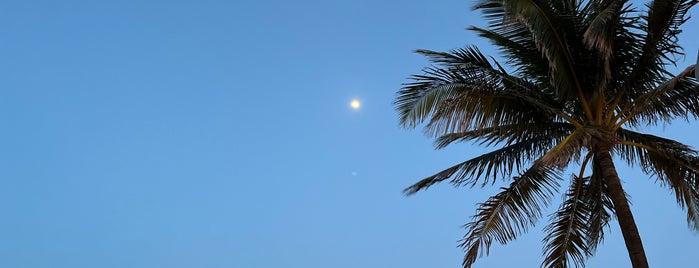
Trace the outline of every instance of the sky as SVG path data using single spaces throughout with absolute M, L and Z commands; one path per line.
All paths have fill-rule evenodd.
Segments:
M 0 267 L 28 268 L 131 267 L 207 268 L 418 267 L 459 267 L 463 254 L 456 246 L 477 203 L 486 200 L 497 188 L 456 189 L 445 184 L 406 198 L 400 191 L 415 181 L 487 150 L 468 143 L 437 151 L 422 131 L 401 129 L 391 103 L 402 83 L 429 64 L 414 49 L 447 50 L 473 44 L 496 56 L 491 46 L 463 29 L 470 25 L 484 25 L 467 0 L 421 1 L 312 1 L 201 0 L 197 1 L 63 1 L 7 0 L 0 3 L 0 125 Z M 638 170 L 618 164 L 652 267 L 684 267 L 696 261 L 699 235 L 688 230 L 683 211 L 676 205 L 670 192 Z M 505 246 L 494 244 L 488 257 L 479 259 L 474 267 L 537 267 L 542 259 L 543 218 L 534 230 Z M 588 267 L 628 267 L 628 258 L 616 222 L 611 224 L 604 243 L 588 262 Z M 681 122 L 649 131 L 699 147 L 694 123 Z M 688 53 L 677 69 L 693 64 L 699 49 L 698 20 L 689 20 L 680 41 Z M 361 109 L 350 109 L 352 98 L 362 101 Z

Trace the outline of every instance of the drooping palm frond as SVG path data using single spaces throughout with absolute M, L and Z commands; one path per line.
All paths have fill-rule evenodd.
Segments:
M 498 178 L 509 177 L 514 172 L 519 171 L 522 166 L 535 160 L 546 166 L 555 166 L 562 169 L 572 161 L 579 159 L 581 149 L 597 134 L 595 129 L 577 129 L 565 124 L 552 124 L 546 131 L 531 138 L 510 144 L 498 149 L 455 165 L 431 176 L 425 178 L 405 189 L 404 193 L 409 195 L 428 188 L 433 185 L 448 179 L 454 186 L 468 185 L 473 188 L 480 180 L 482 186 L 495 182 Z M 487 136 L 483 131 L 478 130 L 462 133 L 456 133 L 445 135 L 443 143 L 462 138 L 469 139 L 471 135 L 482 134 Z
M 678 36 L 681 32 L 680 28 L 687 20 L 687 15 L 690 9 L 699 2 L 696 0 L 656 0 L 651 2 L 647 6 L 648 10 L 647 15 L 643 15 L 638 30 L 645 33 L 645 36 L 637 43 L 642 44 L 640 55 L 634 65 L 633 72 L 630 77 L 629 82 L 629 89 L 631 92 L 646 88 L 653 88 L 657 83 L 661 83 L 668 78 L 669 74 L 665 70 L 664 66 L 668 64 L 675 64 L 678 56 L 682 55 L 682 49 L 678 43 Z
M 475 46 L 470 46 L 465 48 L 452 50 L 448 52 L 440 52 L 422 49 L 415 51 L 427 57 L 434 63 L 442 68 L 439 69 L 455 71 L 455 69 L 459 69 L 459 74 L 463 73 L 464 69 L 470 70 L 468 78 L 480 77 L 484 76 L 491 77 L 502 89 L 516 93 L 524 93 L 518 96 L 522 98 L 528 96 L 543 104 L 547 104 L 546 108 L 550 110 L 555 110 L 561 104 L 556 101 L 555 96 L 547 92 L 543 91 L 530 81 L 509 74 L 498 62 L 493 59 L 492 64 L 484 54 Z
M 580 197 L 589 209 L 590 214 L 586 220 L 587 226 L 585 233 L 585 238 L 587 247 L 590 254 L 595 253 L 597 246 L 604 240 L 604 228 L 608 226 L 609 221 L 615 213 L 613 203 L 609 194 L 606 183 L 602 175 L 599 164 L 593 158 L 592 173 L 589 181 L 588 190 Z
M 405 189 L 403 192 L 409 195 L 428 188 L 433 185 L 448 179 L 456 186 L 467 185 L 474 187 L 479 181 L 484 186 L 495 181 L 499 178 L 508 177 L 514 172 L 519 171 L 524 164 L 545 154 L 549 149 L 555 145 L 556 140 L 551 137 L 542 135 L 538 137 L 519 142 L 490 152 L 455 165 L 431 176 L 425 178 Z
M 571 17 L 579 10 L 577 10 L 579 5 L 578 0 L 562 0 L 558 1 L 550 1 L 549 3 L 551 6 L 553 12 L 564 15 L 570 17 Z
M 514 179 L 508 187 L 502 188 L 500 192 L 479 205 L 477 214 L 473 217 L 473 221 L 465 225 L 467 233 L 459 245 L 467 252 L 463 262 L 463 267 L 468 268 L 473 264 L 478 257 L 488 255 L 489 249 L 493 241 L 503 244 L 514 239 L 518 235 L 526 231 L 528 227 L 532 226 L 541 215 L 542 211 L 557 188 L 560 177 L 560 170 L 535 163 L 532 167 Z
M 547 234 L 544 240 L 544 251 L 545 257 L 542 267 L 570 267 L 571 262 L 574 267 L 584 267 L 584 260 L 595 252 L 597 247 L 602 241 L 604 237 L 604 228 L 608 226 L 608 222 L 614 213 L 613 204 L 599 166 L 592 156 L 589 152 L 582 166 L 579 175 L 573 175 L 569 188 L 565 195 L 565 200 L 551 218 L 551 222 L 544 230 Z M 581 177 L 590 159 L 592 163 L 592 175 L 587 177 Z
M 663 157 L 673 162 L 673 165 L 681 172 L 679 169 L 688 169 L 699 173 L 699 161 L 698 163 L 699 152 L 694 149 L 690 146 L 681 143 L 677 141 L 648 134 L 641 133 L 622 128 L 617 131 L 618 145 L 616 149 L 619 155 L 631 165 L 640 164 L 642 168 L 649 168 L 651 163 L 647 162 L 646 158 L 647 154 L 655 154 L 659 157 Z M 652 174 L 657 173 L 649 169 L 645 172 Z
M 669 123 L 670 121 L 679 117 L 688 120 L 689 114 L 695 118 L 699 118 L 699 83 L 692 77 L 696 67 L 692 65 L 675 77 L 636 98 L 632 105 L 629 105 L 628 111 L 624 112 L 618 126 L 627 122 L 633 126 L 639 126 L 642 122 L 646 125 L 656 123 L 659 121 Z
M 630 143 L 619 146 L 620 155 L 628 161 L 633 160 L 639 164 L 645 173 L 655 175 L 656 178 L 675 193 L 676 200 L 680 206 L 687 210 L 687 220 L 690 228 L 699 231 L 699 152 L 684 144 L 671 140 L 647 134 L 639 133 L 624 129 L 619 130 L 619 136 Z
M 545 257 L 542 267 L 570 267 L 568 263 L 572 263 L 576 267 L 584 267 L 585 256 L 589 255 L 589 249 L 586 242 L 587 217 L 591 214 L 589 205 L 584 202 L 583 196 L 588 195 L 590 177 L 583 177 L 573 176 L 570 187 L 565 194 L 565 200 L 556 212 L 552 216 L 552 221 L 544 230 L 547 234 L 544 239 L 545 247 L 544 246 Z
M 648 169 L 652 169 L 658 179 L 674 192 L 677 203 L 687 211 L 687 222 L 690 228 L 699 232 L 699 169 L 680 167 L 676 166 L 677 162 L 666 157 L 662 154 L 654 153 L 648 153 L 646 156 Z M 698 159 L 695 155 L 693 161 Z

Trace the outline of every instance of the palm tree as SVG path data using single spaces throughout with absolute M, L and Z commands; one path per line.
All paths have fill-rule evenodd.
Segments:
M 699 230 L 699 153 L 689 146 L 673 140 L 639 132 L 641 128 L 661 123 L 667 124 L 678 118 L 687 120 L 699 118 L 699 93 L 694 64 L 675 76 L 665 69 L 669 65 L 675 65 L 683 54 L 677 39 L 688 12 L 698 0 L 653 0 L 642 10 L 623 0 L 478 0 L 473 9 L 482 12 L 489 23 L 486 28 L 472 27 L 468 28 L 493 43 L 500 51 L 505 65 L 483 54 L 477 47 L 471 46 L 446 52 L 417 50 L 433 63 L 398 92 L 395 102 L 402 126 L 412 128 L 423 126 L 428 134 L 436 138 L 435 147 L 442 148 L 455 142 L 473 141 L 496 149 L 425 178 L 404 190 L 408 196 L 447 179 L 456 186 L 487 186 L 501 179 L 510 184 L 479 205 L 472 221 L 466 224 L 467 232 L 459 245 L 466 251 L 462 267 L 470 267 L 479 256 L 487 255 L 493 240 L 504 245 L 532 227 L 559 189 L 564 173 L 572 172 L 562 202 L 545 229 L 543 267 L 584 266 L 584 261 L 595 252 L 611 219 L 617 218 L 633 268 L 648 267 L 644 249 L 625 193 L 615 167 L 614 158 L 635 165 L 673 191 L 679 205 L 686 210 L 690 229 Z

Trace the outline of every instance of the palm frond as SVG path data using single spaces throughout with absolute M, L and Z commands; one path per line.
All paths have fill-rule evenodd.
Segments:
M 550 81 L 559 97 L 567 100 L 577 97 L 581 97 L 582 89 L 574 67 L 573 57 L 568 49 L 569 45 L 563 33 L 574 34 L 575 30 L 570 28 L 571 23 L 567 21 L 567 17 L 559 16 L 549 4 L 554 1 L 532 0 L 511 0 L 507 1 L 491 0 L 479 0 L 474 8 L 480 9 L 489 21 L 491 28 L 502 28 L 514 22 L 520 23 L 527 26 L 533 42 L 544 57 L 548 60 Z
M 558 183 L 560 170 L 535 163 L 532 167 L 514 179 L 508 187 L 502 188 L 500 192 L 479 205 L 477 212 L 472 221 L 464 226 L 468 231 L 459 245 L 466 251 L 462 267 L 469 268 L 479 256 L 488 255 L 489 249 L 493 241 L 503 244 L 514 239 L 518 235 L 526 231 L 528 227 L 532 226 L 541 215 L 542 208 L 547 206 L 549 200 L 558 187 Z
M 566 136 L 574 131 L 575 127 L 568 123 L 557 123 L 539 124 L 534 123 L 518 125 L 503 125 L 480 129 L 473 130 L 464 132 L 452 133 L 441 136 L 435 140 L 435 148 L 441 149 L 455 142 L 463 142 L 471 140 L 476 140 L 482 145 L 492 145 L 502 143 L 508 145 L 525 140 L 543 136 L 547 136 L 554 139 Z
M 596 251 L 597 246 L 604 240 L 604 228 L 608 226 L 609 221 L 615 213 L 614 206 L 607 188 L 606 182 L 602 176 L 601 168 L 596 159 L 593 159 L 592 171 L 592 175 L 590 176 L 588 190 L 580 197 L 589 209 L 589 216 L 586 220 L 587 224 L 585 235 L 587 248 L 589 253 L 592 254 Z
M 696 70 L 693 64 L 675 77 L 655 88 L 637 97 L 624 116 L 620 121 L 619 126 L 625 122 L 629 122 L 632 126 L 637 126 L 641 123 L 652 124 L 659 121 L 668 122 L 678 117 L 687 120 L 690 114 L 695 118 L 699 118 L 699 84 L 692 76 Z
M 692 7 L 697 4 L 698 0 L 657 0 L 650 2 L 647 6 L 648 10 L 647 15 L 643 15 L 639 30 L 647 34 L 637 43 L 642 44 L 639 57 L 634 65 L 634 71 L 631 75 L 629 81 L 629 90 L 636 90 L 644 88 L 652 88 L 655 84 L 660 83 L 668 77 L 668 72 L 663 68 L 668 64 L 675 64 L 678 56 L 683 54 L 682 48 L 678 45 L 678 37 L 681 32 L 680 28 L 687 20 L 687 14 Z
M 648 15 L 643 17 L 647 23 L 644 25 L 648 34 L 644 46 L 656 49 L 660 55 L 656 55 L 673 62 L 672 56 L 681 52 L 681 48 L 677 43 L 678 40 L 677 36 L 681 33 L 680 27 L 688 20 L 687 15 L 690 9 L 699 2 L 696 0 L 654 0 L 648 6 Z
M 500 125 L 513 125 L 518 124 L 525 125 L 548 119 L 555 120 L 554 108 L 531 97 L 515 91 L 504 90 L 492 91 L 479 91 L 471 90 L 466 94 L 462 94 L 450 101 L 443 104 L 427 124 L 425 130 L 430 135 L 440 135 L 445 133 L 460 132 L 476 129 L 487 128 Z
M 520 23 L 512 23 L 505 26 L 493 29 L 485 29 L 473 26 L 467 28 L 473 31 L 480 36 L 489 40 L 499 48 L 502 56 L 506 59 L 506 63 L 515 69 L 515 72 L 524 77 L 537 81 L 544 81 L 548 80 L 549 66 L 549 62 L 543 57 L 534 43 L 527 27 Z
M 588 49 L 595 49 L 600 55 L 598 61 L 599 61 L 603 71 L 599 72 L 595 88 L 601 92 L 605 90 L 609 81 L 612 77 L 612 71 L 611 64 L 612 56 L 615 50 L 614 45 L 617 34 L 617 28 L 621 26 L 619 19 L 624 12 L 622 7 L 628 0 L 613 0 L 600 3 L 600 10 L 588 23 L 587 27 L 584 32 L 582 42 L 586 45 Z
M 414 127 L 431 117 L 428 127 L 436 133 L 446 133 L 455 128 L 464 129 L 475 125 L 484 126 L 506 120 L 521 121 L 541 117 L 541 113 L 550 114 L 555 110 L 555 105 L 544 102 L 549 100 L 537 100 L 533 98 L 538 95 L 520 93 L 526 85 L 524 80 L 517 80 L 506 74 L 501 68 L 497 68 L 489 63 L 485 57 L 474 46 L 466 49 L 455 50 L 448 53 L 423 50 L 417 51 L 427 56 L 440 66 L 426 69 L 422 75 L 416 75 L 412 77 L 414 82 L 407 84 L 400 90 L 394 103 L 400 115 L 400 122 L 403 126 Z M 531 114 L 517 115 L 510 110 L 526 105 Z M 488 107 L 472 100 L 489 100 L 497 105 L 490 105 L 495 109 L 475 109 Z M 473 109 L 461 109 L 464 105 Z
M 617 131 L 618 146 L 615 146 L 615 151 L 625 160 L 631 165 L 640 164 L 642 168 L 649 168 L 649 163 L 644 161 L 647 154 L 655 154 L 667 158 L 672 161 L 676 167 L 684 169 L 689 169 L 699 173 L 699 163 L 697 159 L 699 152 L 690 146 L 677 141 L 649 134 L 641 133 L 622 128 Z M 651 170 L 647 169 L 646 172 L 651 173 L 656 173 Z
M 449 68 L 461 68 L 474 69 L 474 71 L 478 71 L 495 70 L 493 66 L 486 56 L 475 46 L 468 46 L 470 47 L 452 50 L 448 52 L 441 52 L 423 49 L 416 50 L 416 52 L 425 56 L 433 63 Z M 503 70 L 497 70 L 503 72 Z
M 680 206 L 687 210 L 687 220 L 690 227 L 699 232 L 699 152 L 684 144 L 671 140 L 647 134 L 639 133 L 624 129 L 620 129 L 619 136 L 630 143 L 618 145 L 620 155 L 628 161 L 632 160 L 636 160 L 645 173 L 652 174 L 664 185 L 671 189 L 675 194 L 676 200 Z
M 394 104 L 399 112 L 401 124 L 408 127 L 414 127 L 428 119 L 426 130 L 430 135 L 439 135 L 443 133 L 457 132 L 505 124 L 526 124 L 536 120 L 564 120 L 577 123 L 575 119 L 569 117 L 561 110 L 561 106 L 552 96 L 541 91 L 525 80 L 510 76 L 498 66 L 492 66 L 476 48 L 471 48 L 456 50 L 447 53 L 422 50 L 418 52 L 426 55 L 441 66 L 427 69 L 423 75 L 413 76 L 414 82 L 408 84 L 400 91 Z
M 585 256 L 589 255 L 589 249 L 586 243 L 587 217 L 591 214 L 589 210 L 590 208 L 582 197 L 589 194 L 589 177 L 583 177 L 573 176 L 570 187 L 565 194 L 565 200 L 556 212 L 552 216 L 552 221 L 544 230 L 547 234 L 544 239 L 545 247 L 544 245 L 545 258 L 542 267 L 569 267 L 571 262 L 576 267 L 584 267 Z
M 617 23 L 616 19 L 622 15 L 622 6 L 629 0 L 612 0 L 605 3 L 600 3 L 601 10 L 597 13 L 595 15 L 588 24 L 583 35 L 583 43 L 587 45 L 590 48 L 594 48 L 601 52 L 606 58 L 611 56 L 613 51 L 613 45 L 615 30 Z
M 460 83 L 455 80 L 447 71 L 434 68 L 429 68 L 425 70 L 423 75 L 415 75 L 411 78 L 415 81 L 406 85 L 400 90 L 394 103 L 399 113 L 401 125 L 407 127 L 414 128 L 435 113 L 443 102 L 454 99 L 463 92 L 472 89 L 472 85 L 466 82 Z
M 519 171 L 523 164 L 539 157 L 546 153 L 557 141 L 556 137 L 545 136 L 543 135 L 507 146 L 506 146 L 455 165 L 431 176 L 425 178 L 403 190 L 406 195 L 411 195 L 421 190 L 424 190 L 435 184 L 443 181 L 449 179 L 452 184 L 458 187 L 462 185 L 468 185 L 473 188 L 480 180 L 483 186 L 494 182 L 501 177 L 508 177 L 513 173 Z
M 658 179 L 674 192 L 677 203 L 687 212 L 687 222 L 690 228 L 699 232 L 699 171 L 693 169 L 678 167 L 676 161 L 668 158 L 661 154 L 652 153 L 648 153 L 646 157 L 648 163 L 649 169 L 652 169 Z M 691 160 L 695 161 L 699 158 L 695 157 Z
M 571 262 L 576 267 L 584 267 L 584 259 L 595 253 L 597 246 L 604 240 L 604 228 L 608 226 L 609 220 L 615 213 L 613 203 L 610 196 L 599 164 L 596 159 L 592 158 L 592 175 L 587 177 L 579 176 L 584 173 L 587 161 L 591 156 L 591 152 L 581 168 L 580 175 L 574 175 L 569 188 L 565 195 L 565 200 L 551 218 L 551 222 L 544 230 L 547 234 L 544 240 L 545 245 L 544 249 L 545 259 L 541 267 L 569 267 Z

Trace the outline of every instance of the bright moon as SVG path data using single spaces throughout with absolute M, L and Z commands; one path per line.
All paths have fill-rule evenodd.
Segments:
M 361 104 L 360 101 L 355 99 L 350 102 L 350 106 L 354 109 L 356 109 L 360 108 Z

